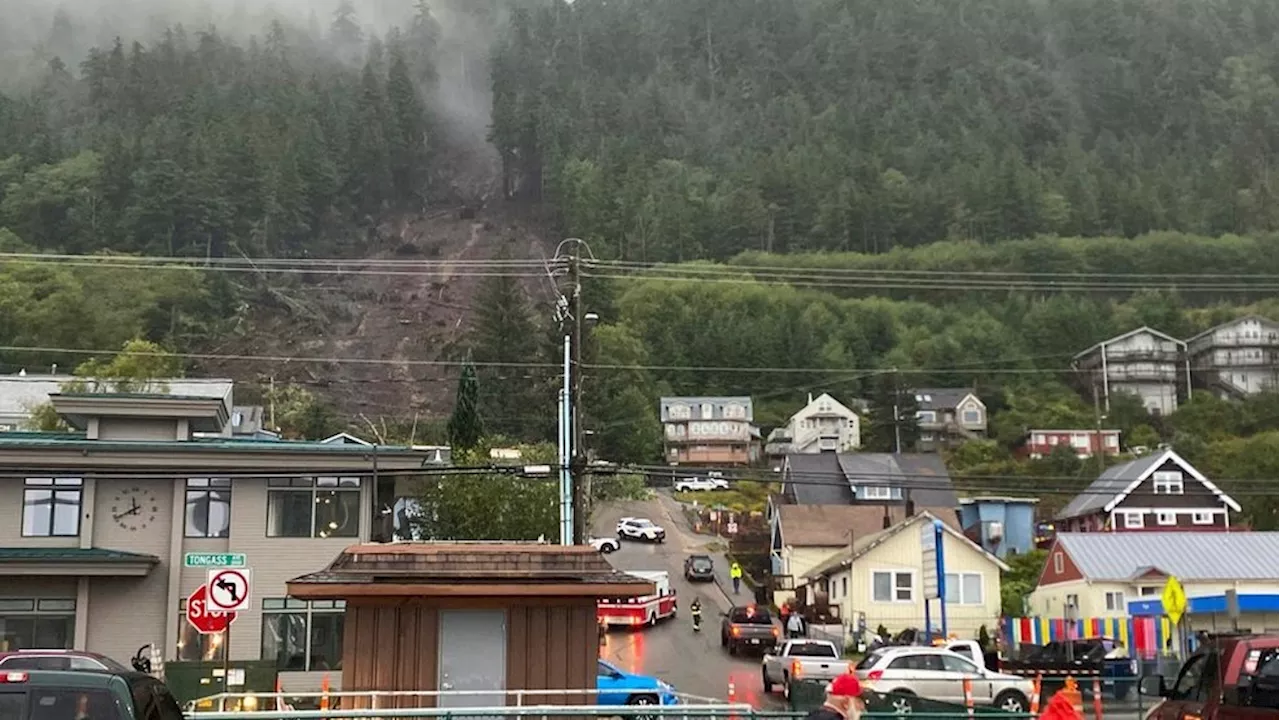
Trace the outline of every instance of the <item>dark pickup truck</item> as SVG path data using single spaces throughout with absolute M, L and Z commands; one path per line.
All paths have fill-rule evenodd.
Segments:
M 1119 700 L 1127 698 L 1136 687 L 1138 680 L 1138 663 L 1128 653 L 1123 645 L 1111 638 L 1097 637 L 1054 642 L 1032 648 L 1019 659 L 1003 659 L 998 662 L 998 671 L 1031 678 L 1038 676 L 1042 677 L 1042 697 L 1047 697 L 1061 688 L 1067 676 L 1075 677 L 1084 696 L 1091 698 L 1094 678 L 1100 678 L 1103 693 Z
M 1248 635 L 1214 638 L 1203 644 L 1185 661 L 1171 685 L 1161 675 L 1148 675 L 1142 679 L 1140 689 L 1141 694 L 1165 698 L 1147 717 L 1151 720 L 1182 720 L 1187 717 L 1202 720 L 1276 720 L 1280 715 L 1280 681 L 1277 664 L 1277 636 Z
M 731 655 L 735 655 L 747 649 L 758 651 L 762 653 L 774 648 L 777 644 L 780 635 L 780 631 L 768 609 L 763 607 L 753 605 L 735 607 L 724 613 L 721 630 L 721 645 L 726 648 Z
M 0 720 L 79 720 L 86 717 L 95 720 L 185 720 L 180 706 L 164 684 L 152 676 L 130 671 L 122 672 L 91 670 L 0 670 Z

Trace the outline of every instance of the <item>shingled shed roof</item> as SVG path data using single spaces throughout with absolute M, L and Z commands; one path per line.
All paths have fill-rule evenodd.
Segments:
M 616 570 L 591 546 L 567 546 L 527 543 L 426 543 L 359 544 L 346 549 L 324 570 L 292 579 L 288 584 L 288 594 L 299 598 L 326 599 L 409 596 L 459 597 L 464 596 L 543 597 L 591 596 L 598 597 L 633 597 L 655 593 L 654 583 Z

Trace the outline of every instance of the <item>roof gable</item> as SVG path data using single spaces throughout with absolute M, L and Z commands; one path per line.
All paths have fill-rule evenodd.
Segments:
M 1099 512 L 1110 512 L 1121 501 L 1151 477 L 1153 473 L 1167 462 L 1173 461 L 1190 477 L 1203 485 L 1235 512 L 1241 512 L 1240 505 L 1171 449 L 1138 458 L 1129 462 L 1109 467 L 1082 492 L 1070 501 L 1057 515 L 1057 519 L 1065 519 L 1089 515 Z
M 1103 340 L 1076 354 L 1073 359 L 1078 359 L 1087 356 L 1104 345 L 1112 344 L 1136 335 L 1146 333 L 1177 344 L 1185 347 L 1186 343 L 1160 331 L 1154 329 L 1148 326 L 1143 326 L 1117 336 Z
M 1177 465 L 1188 475 L 1202 484 L 1236 512 L 1241 512 L 1241 508 L 1238 504 L 1176 453 L 1170 449 L 1160 454 L 1157 461 L 1147 466 L 1143 472 L 1135 478 L 1118 494 L 1109 501 L 1102 509 L 1106 512 L 1110 512 L 1116 505 L 1144 482 L 1150 478 L 1155 471 L 1166 463 L 1172 461 Z
M 372 443 L 345 432 L 341 432 L 319 441 L 324 444 L 346 444 L 366 446 L 371 446 Z
M 1203 337 L 1210 335 L 1218 331 L 1250 321 L 1259 323 L 1265 328 L 1272 330 L 1277 329 L 1280 325 L 1277 321 L 1265 317 L 1260 315 L 1252 314 L 1233 319 L 1210 328 L 1193 336 L 1186 341 L 1189 343 L 1196 341 Z
M 927 411 L 932 410 L 942 410 L 956 408 L 968 398 L 971 398 L 981 406 L 985 408 L 984 404 L 970 388 L 919 388 L 910 391 L 915 397 L 918 409 Z
M 835 553 L 829 558 L 821 563 L 810 573 L 808 577 L 820 577 L 850 566 L 871 553 L 889 540 L 906 530 L 919 526 L 922 522 L 940 520 L 945 533 L 981 555 L 1003 571 L 1008 571 L 1010 567 L 994 555 L 975 543 L 961 532 L 952 524 L 928 511 L 923 511 L 888 528 L 856 540 L 852 545 L 852 552 L 845 550 Z
M 786 546 L 797 547 L 838 547 L 848 545 L 851 538 L 855 540 L 881 532 L 888 517 L 890 527 L 906 518 L 904 505 L 862 505 L 781 505 L 777 507 L 775 517 L 780 529 L 782 539 Z M 947 508 L 922 508 L 957 529 L 958 525 L 954 510 Z
M 792 423 L 818 413 L 833 414 L 857 418 L 857 414 L 851 409 L 834 398 L 828 393 L 823 393 L 810 401 L 802 408 L 791 416 L 789 420 Z M 822 409 L 825 404 L 827 409 Z

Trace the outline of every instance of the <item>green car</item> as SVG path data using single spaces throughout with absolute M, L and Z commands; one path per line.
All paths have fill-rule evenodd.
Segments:
M 95 720 L 185 720 L 178 702 L 163 683 L 150 675 L 129 671 L 60 671 L 38 670 L 0 671 L 0 720 L 75 720 L 80 717 Z

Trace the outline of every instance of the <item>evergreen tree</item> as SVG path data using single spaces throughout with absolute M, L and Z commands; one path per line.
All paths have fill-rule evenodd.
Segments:
M 451 447 L 457 451 L 469 450 L 478 446 L 484 434 L 484 427 L 478 404 L 480 388 L 475 366 L 469 353 L 460 374 L 454 409 L 447 423 L 447 430 Z
M 918 406 L 913 392 L 900 387 L 898 373 L 887 373 L 880 376 L 875 382 L 862 435 L 862 448 L 871 452 L 914 452 L 920 434 L 916 417 Z
M 390 175 L 396 198 L 402 207 L 418 209 L 426 192 L 425 184 L 428 168 L 427 126 L 426 113 L 413 82 L 402 48 L 397 44 L 392 44 L 387 84 L 387 96 L 389 115 L 389 135 Z

